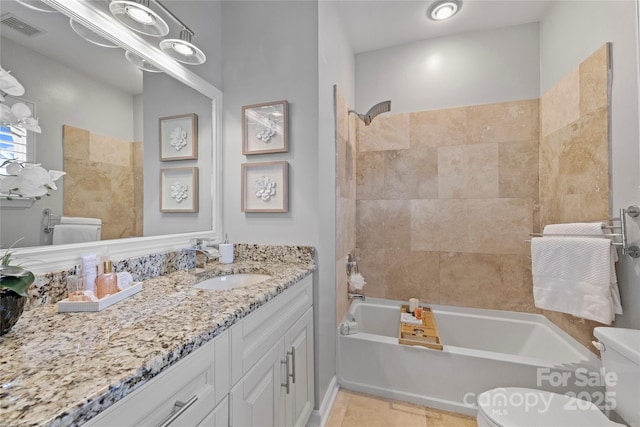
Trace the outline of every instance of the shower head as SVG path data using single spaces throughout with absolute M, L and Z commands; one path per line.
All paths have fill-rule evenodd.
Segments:
M 391 107 L 391 101 L 387 100 L 379 103 L 375 105 L 368 110 L 366 114 L 360 114 L 353 110 L 349 110 L 349 113 L 354 113 L 364 122 L 366 126 L 369 126 L 372 120 L 378 115 L 390 111 Z

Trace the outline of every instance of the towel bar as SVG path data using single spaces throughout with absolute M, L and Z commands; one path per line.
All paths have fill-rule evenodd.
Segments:
M 620 233 L 607 233 L 599 235 L 579 234 L 555 234 L 531 233 L 530 236 L 535 237 L 542 236 L 571 237 L 585 237 L 606 238 L 610 238 L 614 246 L 622 248 L 622 255 L 628 255 L 633 258 L 640 258 L 640 247 L 628 244 L 627 235 L 626 215 L 635 218 L 640 217 L 640 207 L 636 205 L 631 205 L 626 208 L 620 208 L 620 218 L 614 218 L 602 221 L 619 221 L 621 225 L 603 225 L 602 229 L 620 229 Z M 531 243 L 531 240 L 525 240 L 526 243 Z M 620 237 L 620 241 L 614 240 L 618 237 Z

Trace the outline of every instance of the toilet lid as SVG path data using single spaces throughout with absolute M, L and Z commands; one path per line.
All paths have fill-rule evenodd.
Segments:
M 551 426 L 574 427 L 601 427 L 622 426 L 611 421 L 591 402 L 555 393 L 532 389 L 522 388 L 498 388 L 481 393 L 477 398 L 479 410 L 486 419 L 498 426 L 505 427 L 546 427 Z

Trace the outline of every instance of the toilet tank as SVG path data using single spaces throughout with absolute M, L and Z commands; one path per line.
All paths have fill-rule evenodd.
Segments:
M 614 411 L 620 416 L 632 427 L 640 427 L 640 330 L 608 327 L 596 327 L 593 335 L 605 346 L 601 351 L 602 361 L 606 377 L 606 386 L 608 397 L 615 401 Z

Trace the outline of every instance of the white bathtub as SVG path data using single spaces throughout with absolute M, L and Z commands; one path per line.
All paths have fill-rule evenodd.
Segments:
M 342 336 L 338 327 L 338 381 L 341 387 L 352 390 L 427 406 L 472 415 L 476 413 L 476 396 L 483 391 L 499 387 L 528 387 L 563 393 L 588 393 L 597 399 L 604 389 L 600 376 L 600 361 L 595 355 L 541 315 L 491 310 L 431 305 L 444 347 L 442 351 L 398 344 L 399 301 L 368 298 L 365 302 L 354 300 L 344 320 L 356 319 L 359 333 Z

